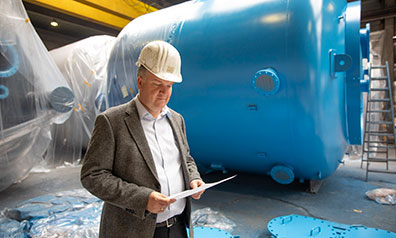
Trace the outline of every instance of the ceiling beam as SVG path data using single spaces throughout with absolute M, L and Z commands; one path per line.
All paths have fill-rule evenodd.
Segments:
M 370 22 L 384 19 L 394 17 L 396 17 L 396 7 L 390 7 L 392 8 L 380 9 L 382 10 L 366 11 L 368 12 L 362 11 L 361 21 L 364 22 Z
M 129 23 L 130 21 L 139 16 L 151 12 L 156 11 L 157 9 L 137 0 L 115 0 L 111 1 L 105 0 L 33 0 L 24 0 L 24 1 L 66 14 L 113 28 L 119 30 Z
M 111 1 L 107 0 L 74 0 L 81 3 L 106 12 L 131 20 L 140 16 L 141 15 L 151 12 L 158 10 L 147 4 L 137 0 L 115 0 Z
M 384 5 L 385 3 L 385 7 L 394 7 L 395 5 L 395 1 L 393 0 L 385 0 Z

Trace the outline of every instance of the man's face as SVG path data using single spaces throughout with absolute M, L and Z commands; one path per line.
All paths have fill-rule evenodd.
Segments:
M 137 80 L 137 84 L 139 91 L 139 98 L 141 102 L 151 114 L 155 117 L 159 114 L 163 107 L 168 103 L 171 96 L 172 90 L 172 86 L 174 82 L 163 80 L 157 77 L 149 71 L 145 71 L 145 80 L 142 76 L 138 76 Z

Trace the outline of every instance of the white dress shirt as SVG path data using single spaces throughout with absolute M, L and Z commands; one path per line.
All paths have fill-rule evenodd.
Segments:
M 175 140 L 172 128 L 167 117 L 171 117 L 171 112 L 167 106 L 164 107 L 157 118 L 153 117 L 142 104 L 137 97 L 136 104 L 142 126 L 152 154 L 161 187 L 161 193 L 168 196 L 184 191 L 184 183 L 180 153 Z M 164 212 L 158 214 L 157 219 L 157 223 L 162 222 L 174 216 L 182 213 L 186 204 L 186 199 L 178 199 L 175 203 L 171 204 Z

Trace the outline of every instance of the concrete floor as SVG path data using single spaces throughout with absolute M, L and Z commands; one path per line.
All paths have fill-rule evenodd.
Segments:
M 294 183 L 287 185 L 280 185 L 267 176 L 243 173 L 239 173 L 235 179 L 208 190 L 201 199 L 193 201 L 193 210 L 209 207 L 213 210 L 218 211 L 237 224 L 231 233 L 240 237 L 255 238 L 270 237 L 267 227 L 268 222 L 273 218 L 284 215 L 295 214 L 314 217 L 344 224 L 359 224 L 370 227 L 396 232 L 396 205 L 381 205 L 367 198 L 364 193 L 373 189 L 382 187 L 396 189 L 396 175 L 372 173 L 369 176 L 369 181 L 365 183 L 365 170 L 360 168 L 360 160 L 353 160 L 347 159 L 344 164 L 339 167 L 334 174 L 324 180 L 318 193 L 312 194 L 305 192 L 307 184 Z M 14 184 L 4 191 L 0 192 L 0 210 L 14 207 L 21 202 L 34 197 L 68 190 L 82 188 L 79 179 L 80 167 L 71 167 L 67 168 L 59 168 L 46 173 L 32 173 L 22 182 Z M 206 182 L 212 182 L 233 175 L 231 171 L 229 174 L 213 173 L 202 176 Z M 390 165 L 391 171 L 396 171 L 396 163 Z

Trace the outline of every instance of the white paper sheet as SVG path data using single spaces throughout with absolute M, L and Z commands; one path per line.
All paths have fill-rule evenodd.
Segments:
M 197 188 L 183 191 L 183 192 L 178 193 L 170 196 L 169 198 L 174 199 L 179 199 L 187 197 L 199 192 L 210 188 L 224 182 L 229 180 L 237 176 L 238 175 L 233 175 L 235 176 L 232 176 L 214 183 L 207 183 Z

